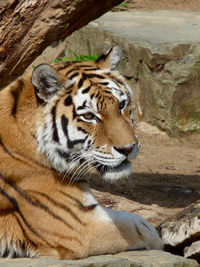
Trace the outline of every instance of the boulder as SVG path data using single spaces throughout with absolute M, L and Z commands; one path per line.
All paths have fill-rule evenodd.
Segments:
M 184 209 L 179 213 L 163 222 L 158 228 L 158 230 L 165 244 L 167 250 L 171 252 L 176 254 L 183 255 L 186 257 L 196 259 L 200 263 L 200 200 L 199 200 L 188 207 Z

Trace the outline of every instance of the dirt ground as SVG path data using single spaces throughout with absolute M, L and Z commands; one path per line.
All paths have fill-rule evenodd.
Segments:
M 200 9 L 200 1 L 198 0 L 125 0 L 124 3 L 117 7 L 118 9 L 123 10 L 170 10 L 176 10 L 195 11 L 199 11 Z
M 169 138 L 165 133 L 160 131 L 156 128 L 144 122 L 140 122 L 137 126 L 136 130 L 141 142 L 141 147 L 139 156 L 132 162 L 133 172 L 129 178 L 125 178 L 112 184 L 101 181 L 101 179 L 93 177 L 92 182 L 93 191 L 100 203 L 107 207 L 115 209 L 124 210 L 138 214 L 148 220 L 156 226 L 168 218 L 180 211 L 200 198 L 200 134 L 195 134 L 182 138 Z

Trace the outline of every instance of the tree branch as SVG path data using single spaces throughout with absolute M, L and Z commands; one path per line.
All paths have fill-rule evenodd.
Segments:
M 74 31 L 84 26 L 92 20 L 97 18 L 122 1 L 120 0 L 0 0 L 0 88 L 4 87 L 18 76 L 22 74 L 26 68 L 37 56 L 41 54 L 44 49 L 54 41 L 65 38 L 68 36 Z

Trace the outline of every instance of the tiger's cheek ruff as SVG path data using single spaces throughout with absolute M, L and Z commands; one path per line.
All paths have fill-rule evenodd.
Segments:
M 58 106 L 55 102 L 54 106 L 48 105 L 44 108 L 42 116 L 43 120 L 38 120 L 37 127 L 37 134 L 36 136 L 38 144 L 38 150 L 43 152 L 56 170 L 60 172 L 65 172 L 73 169 L 78 167 L 80 163 L 78 159 L 82 159 L 81 152 L 83 148 L 88 146 L 87 143 L 89 142 L 88 133 L 81 131 L 76 125 L 74 120 L 74 122 L 64 114 L 60 115 L 62 116 L 57 115 Z M 52 117 L 52 109 L 54 114 Z M 70 115 L 72 113 L 69 111 Z

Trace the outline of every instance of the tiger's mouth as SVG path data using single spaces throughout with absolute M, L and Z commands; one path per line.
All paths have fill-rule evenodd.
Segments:
M 116 180 L 125 176 L 126 176 L 130 175 L 131 171 L 131 164 L 129 160 L 126 159 L 118 165 L 113 167 L 108 165 L 102 164 L 98 162 L 95 163 L 94 166 L 98 171 L 99 173 L 104 179 L 109 180 Z
M 87 159 L 88 158 L 82 157 L 80 159 L 80 155 L 76 154 L 75 153 L 76 157 L 75 156 L 65 152 L 59 151 L 59 155 L 62 152 L 62 156 L 65 160 L 67 164 L 67 167 L 69 175 L 73 174 L 74 171 L 77 174 L 73 176 L 75 177 L 81 176 L 82 177 L 87 178 L 87 173 L 96 173 L 106 180 L 111 181 L 117 180 L 121 178 L 129 176 L 132 170 L 130 161 L 126 158 L 120 163 L 117 165 L 105 164 L 97 160 L 91 164 Z M 74 160 L 77 156 L 78 160 Z M 95 169 L 98 172 L 94 172 Z

